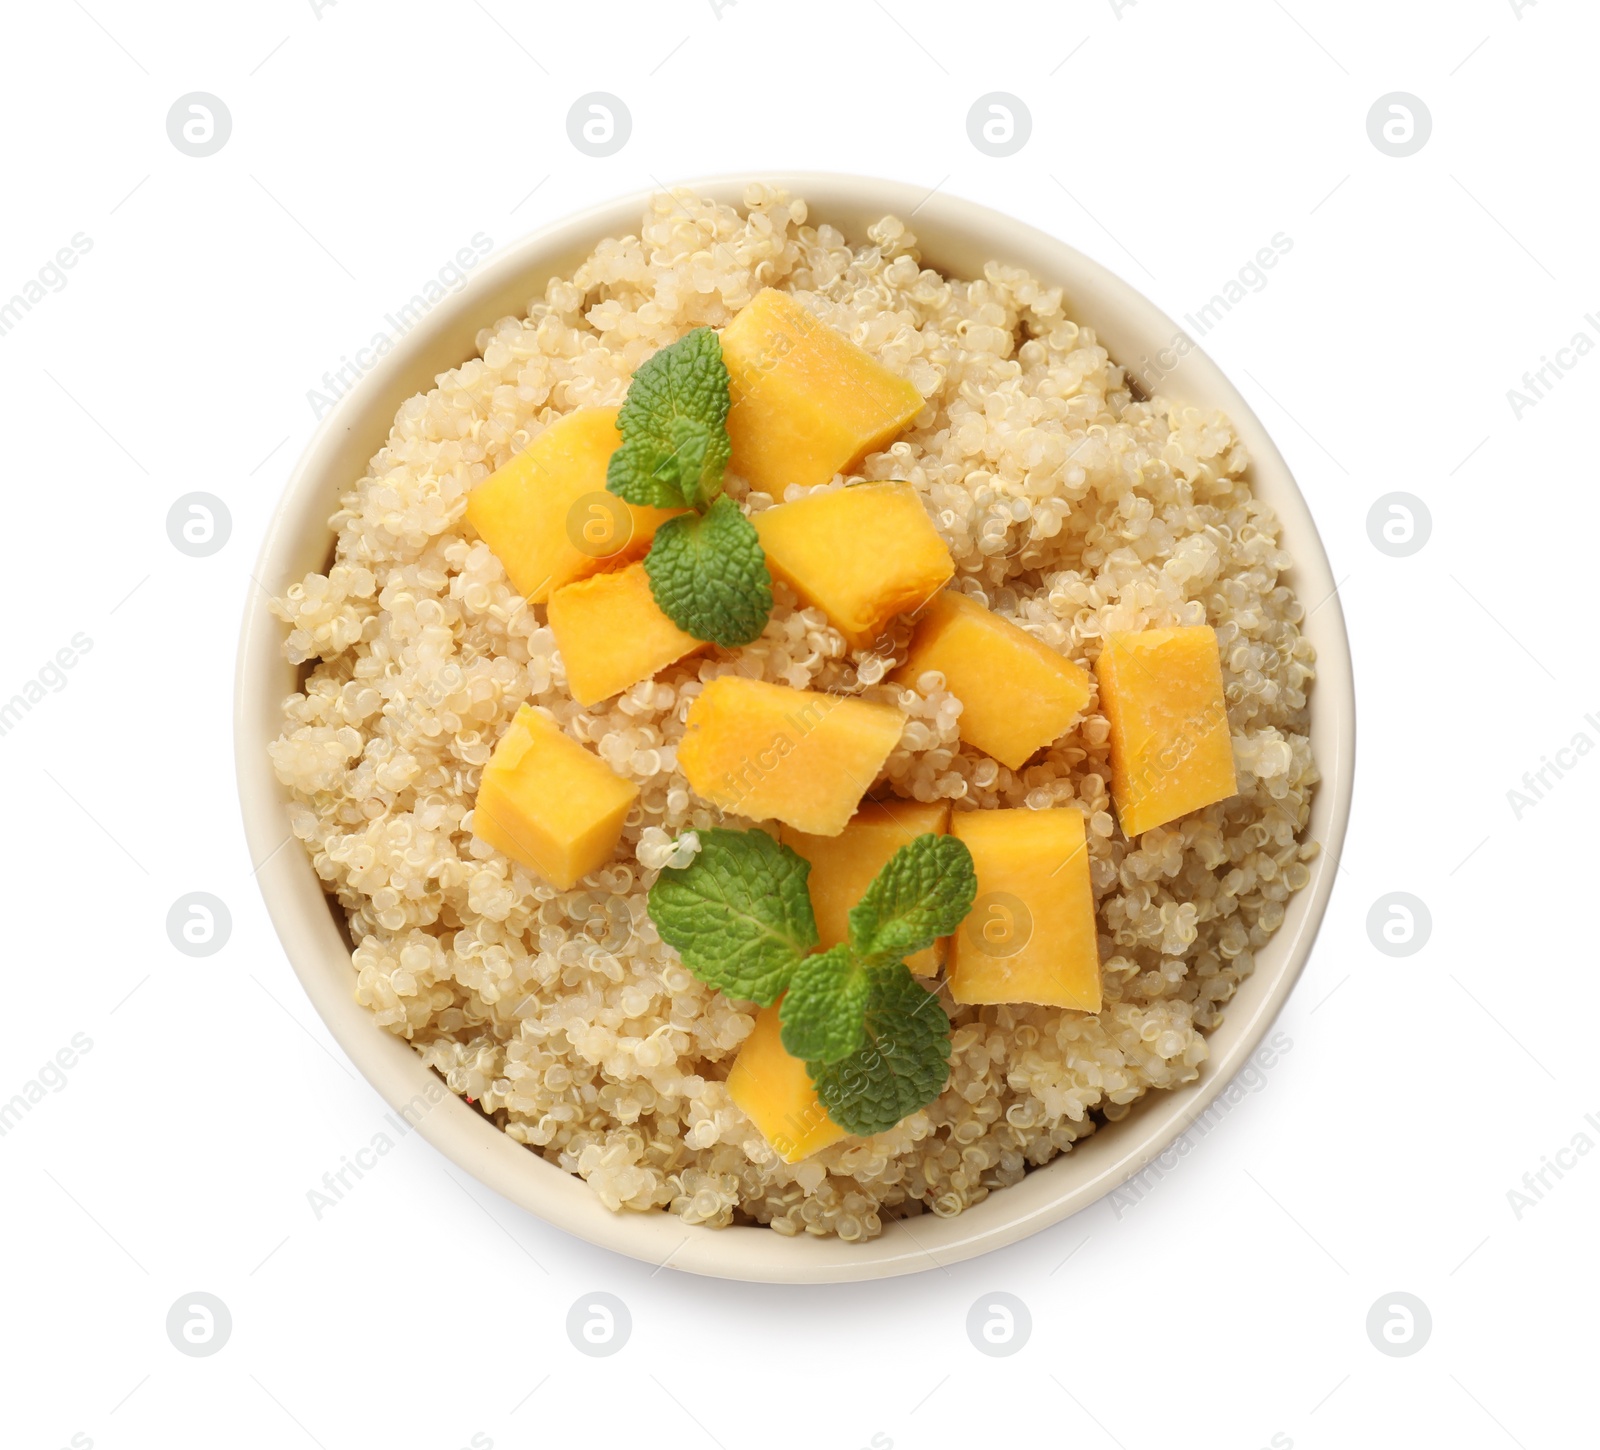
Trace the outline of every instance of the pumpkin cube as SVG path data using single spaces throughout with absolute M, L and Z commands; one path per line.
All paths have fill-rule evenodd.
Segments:
M 1005 809 L 955 812 L 950 832 L 969 846 L 976 870 L 977 893 L 972 911 L 951 939 L 949 987 L 954 1001 L 961 1004 L 1031 1003 L 1098 1013 L 1102 1004 L 1095 910 L 1083 814 L 1071 806 L 1043 810 Z
M 1017 771 L 1032 755 L 1060 737 L 1080 716 L 1094 694 L 1089 673 L 1024 630 L 957 591 L 945 591 L 936 598 L 917 623 L 908 658 L 890 677 L 913 690 L 922 673 L 938 670 L 944 677 L 947 689 L 963 702 L 958 724 L 960 738 Z
M 859 484 L 815 494 L 759 512 L 753 518 L 770 570 L 790 584 L 806 605 L 821 609 L 854 649 L 872 646 L 895 615 L 917 610 L 940 592 L 955 574 L 952 557 L 925 510 L 914 484 L 901 482 Z
M 637 786 L 614 773 L 601 759 L 569 737 L 546 715 L 524 704 L 502 737 L 483 772 L 473 811 L 473 834 L 564 891 L 611 859 L 620 838 L 624 822 L 639 793 Z
M 784 826 L 779 840 L 811 863 L 808 886 L 819 935 L 819 948 L 824 950 L 849 940 L 849 913 L 895 852 L 923 834 L 946 834 L 950 816 L 950 803 L 896 800 L 863 802 L 842 833 L 831 838 L 811 835 Z M 945 942 L 938 942 L 907 960 L 911 970 L 918 975 L 936 974 L 943 960 Z
M 780 1040 L 779 1003 L 760 1010 L 754 1028 L 740 1048 L 725 1084 L 731 1099 L 743 1111 L 785 1163 L 795 1163 L 848 1135 L 830 1117 L 817 1095 L 803 1062 L 787 1053 Z
M 691 786 L 702 798 L 726 811 L 755 820 L 774 819 L 813 835 L 835 836 L 842 832 L 900 738 L 905 716 L 891 706 L 727 675 L 709 682 L 690 707 L 676 756 Z
M 1123 832 L 1129 839 L 1235 794 L 1237 786 L 1216 631 L 1205 625 L 1110 634 L 1096 664 L 1103 711 L 1110 725 L 1112 793 Z
M 680 511 L 635 507 L 606 491 L 606 468 L 622 437 L 616 427 L 617 407 L 582 408 L 550 424 L 523 450 L 470 492 L 465 516 L 501 562 L 513 586 L 531 603 L 542 603 L 560 586 L 645 554 L 659 524 Z
M 822 484 L 893 440 L 924 406 L 917 388 L 889 371 L 841 333 L 821 322 L 792 295 L 765 288 L 724 329 L 719 340 L 730 380 L 731 406 L 726 424 L 732 447 L 731 467 L 755 488 L 781 498 L 787 484 Z
M 575 700 L 587 707 L 616 694 L 707 645 L 678 628 L 656 605 L 644 564 L 637 561 L 620 570 L 567 584 L 550 595 L 547 618 L 564 661 L 570 690 Z

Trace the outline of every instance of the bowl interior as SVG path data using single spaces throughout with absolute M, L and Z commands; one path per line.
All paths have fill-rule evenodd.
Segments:
M 303 987 L 339 1043 L 392 1108 L 405 1108 L 423 1136 L 454 1162 L 509 1199 L 583 1239 L 654 1264 L 715 1276 L 766 1282 L 847 1281 L 913 1272 L 1001 1247 L 1086 1207 L 1143 1168 L 1201 1114 L 1260 1044 L 1305 963 L 1331 891 L 1349 809 L 1354 755 L 1354 702 L 1348 643 L 1332 575 L 1310 514 L 1284 461 L 1246 402 L 1202 351 L 1181 349 L 1182 330 L 1126 283 L 1057 239 L 974 203 L 900 183 L 826 174 L 794 174 L 766 178 L 808 201 L 812 223 L 830 222 L 855 243 L 886 213 L 908 218 L 926 264 L 955 277 L 977 277 L 991 260 L 1020 265 L 1066 292 L 1069 314 L 1094 330 L 1114 358 L 1146 374 L 1153 358 L 1165 397 L 1226 412 L 1252 456 L 1252 485 L 1278 514 L 1295 567 L 1289 579 L 1310 611 L 1302 627 L 1318 653 L 1318 677 L 1311 694 L 1311 734 L 1321 779 L 1307 833 L 1324 848 L 1310 864 L 1311 876 L 1210 1038 L 1211 1056 L 1198 1082 L 1178 1091 L 1149 1093 L 1119 1122 L 953 1219 L 925 1215 L 892 1223 L 870 1244 L 784 1237 L 764 1228 L 690 1229 L 668 1213 L 612 1215 L 582 1183 L 511 1140 L 443 1085 L 404 1042 L 388 1033 L 357 1003 L 343 920 L 288 828 L 287 796 L 273 774 L 266 748 L 280 730 L 282 700 L 298 687 L 297 670 L 282 657 L 282 627 L 267 609 L 267 600 L 306 573 L 326 568 L 333 541 L 327 518 L 382 445 L 400 403 L 476 353 L 476 332 L 506 314 L 522 314 L 550 277 L 570 273 L 602 236 L 637 233 L 648 194 L 632 195 L 536 233 L 502 252 L 423 319 L 343 398 L 308 446 L 268 527 L 245 612 L 236 678 L 236 764 L 248 844 L 268 910 Z M 748 178 L 717 178 L 687 183 L 700 194 L 738 204 Z

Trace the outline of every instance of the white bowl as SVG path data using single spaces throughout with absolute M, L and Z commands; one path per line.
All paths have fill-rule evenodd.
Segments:
M 1310 513 L 1281 455 L 1246 402 L 1207 356 L 1195 348 L 1164 373 L 1160 390 L 1168 397 L 1226 412 L 1253 458 L 1252 487 L 1277 512 L 1295 566 L 1292 581 L 1311 612 L 1302 628 L 1316 648 L 1318 676 L 1311 694 L 1311 740 L 1322 777 L 1308 833 L 1325 848 L 1310 864 L 1311 876 L 1210 1038 L 1211 1055 L 1199 1081 L 1179 1091 L 1150 1093 L 1122 1120 L 955 1218 L 926 1215 L 887 1224 L 880 1238 L 864 1244 L 781 1235 L 761 1227 L 689 1228 L 667 1212 L 613 1214 L 581 1182 L 512 1140 L 452 1093 L 420 1120 L 421 1134 L 455 1163 L 513 1202 L 580 1238 L 641 1260 L 701 1274 L 761 1282 L 853 1281 L 909 1273 L 1007 1245 L 1085 1208 L 1141 1170 L 1197 1118 L 1261 1043 L 1307 960 L 1331 891 L 1351 802 L 1355 721 L 1351 659 L 1333 577 Z M 334 540 L 327 524 L 339 494 L 364 473 L 403 401 L 473 355 L 476 331 L 507 314 L 521 315 L 552 275 L 568 275 L 600 238 L 637 232 L 647 199 L 642 192 L 541 230 L 503 251 L 431 312 L 367 373 L 324 421 L 296 468 L 266 533 L 255 577 L 272 594 L 329 563 Z M 405 1042 L 385 1031 L 357 1001 L 344 923 L 297 842 L 287 845 L 287 799 L 266 753 L 280 729 L 282 700 L 297 688 L 297 671 L 282 656 L 283 625 L 269 614 L 266 594 L 252 586 L 240 640 L 236 686 L 236 760 L 247 840 L 270 915 L 306 993 L 345 1052 L 393 1108 L 440 1082 Z M 1066 290 L 1071 316 L 1091 327 L 1118 361 L 1156 358 L 1182 330 L 1128 284 L 1056 238 L 979 205 L 903 183 L 824 173 L 766 177 L 807 201 L 812 222 L 830 221 L 855 242 L 885 213 L 909 218 L 926 263 L 952 276 L 973 277 L 992 259 L 1018 264 Z M 748 177 L 690 182 L 700 194 L 738 204 Z

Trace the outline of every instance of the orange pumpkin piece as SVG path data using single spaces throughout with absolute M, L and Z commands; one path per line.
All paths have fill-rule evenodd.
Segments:
M 638 796 L 638 787 L 614 773 L 600 758 L 562 732 L 550 717 L 524 704 L 504 734 L 484 770 L 473 810 L 473 834 L 564 891 L 612 858 L 628 814 Z
M 893 673 L 894 681 L 913 689 L 922 673 L 938 670 L 944 677 L 947 689 L 963 702 L 958 727 L 961 738 L 1016 771 L 1037 751 L 1057 740 L 1080 716 L 1093 696 L 1093 684 L 1087 671 L 1008 620 L 961 593 L 951 590 L 941 593 L 919 619 L 906 662 Z
M 1083 815 L 1071 806 L 1039 810 L 1013 809 L 958 811 L 953 816 L 950 833 L 967 844 L 976 868 L 977 893 L 972 911 L 951 939 L 949 987 L 954 1001 L 963 1004 L 1029 1003 L 1096 1012 L 1103 1006 L 1095 909 Z
M 679 511 L 636 507 L 605 491 L 607 464 L 622 439 L 615 425 L 617 407 L 582 408 L 551 423 L 527 447 L 471 491 L 465 516 L 502 564 L 513 586 L 531 603 L 543 603 L 560 586 L 639 557 L 647 551 L 658 525 Z
M 917 610 L 939 593 L 954 575 L 954 559 L 927 514 L 914 484 L 904 482 L 863 483 L 818 493 L 762 511 L 753 517 L 770 570 L 790 584 L 806 605 L 820 608 L 853 648 L 871 647 L 896 615 Z
M 1111 728 L 1112 794 L 1124 834 L 1130 839 L 1237 793 L 1237 783 L 1216 631 L 1207 626 L 1187 626 L 1109 634 L 1096 665 L 1103 710 Z
M 638 561 L 620 570 L 567 584 L 550 595 L 547 617 L 565 665 L 572 697 L 588 707 L 652 676 L 674 662 L 709 646 L 682 630 L 655 605 L 644 563 Z
M 795 1163 L 848 1135 L 826 1113 L 802 1061 L 793 1057 L 781 1046 L 778 1003 L 760 1010 L 754 1028 L 740 1048 L 726 1082 L 729 1096 L 761 1132 L 766 1140 L 786 1163 Z
M 923 408 L 923 398 L 914 385 L 895 375 L 841 333 L 821 322 L 794 296 L 768 288 L 759 292 L 721 332 L 721 350 L 730 378 L 731 407 L 726 424 L 732 446 L 731 468 L 755 488 L 780 498 L 788 484 L 811 486 L 824 483 L 892 441 Z
M 847 697 L 801 690 L 730 674 L 710 681 L 689 708 L 677 760 L 694 791 L 723 810 L 755 820 L 776 820 L 813 835 L 834 836 L 842 832 L 901 736 L 905 716 L 894 707 Z

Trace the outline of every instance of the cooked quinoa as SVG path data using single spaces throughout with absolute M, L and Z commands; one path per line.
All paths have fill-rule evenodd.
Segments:
M 1123 1114 L 1145 1091 L 1194 1081 L 1207 1057 L 1207 1035 L 1308 876 L 1305 829 L 1317 774 L 1306 730 L 1314 659 L 1275 518 L 1244 481 L 1248 457 L 1225 416 L 1139 395 L 1090 330 L 1071 321 L 1071 299 L 1019 269 L 991 262 L 977 281 L 953 280 L 923 266 L 907 224 L 886 216 L 857 248 L 789 195 L 756 185 L 737 209 L 679 193 L 652 199 L 637 235 L 602 241 L 571 278 L 552 280 L 524 317 L 504 317 L 478 334 L 478 355 L 402 405 L 386 444 L 339 502 L 333 563 L 276 600 L 289 658 L 306 669 L 270 755 L 292 798 L 293 827 L 350 924 L 356 997 L 508 1135 L 588 1183 L 610 1209 L 667 1210 L 695 1224 L 764 1223 L 779 1231 L 871 1238 L 886 1216 L 959 1213 Z M 1128 843 L 1111 814 L 1107 722 L 1097 710 L 1017 773 L 957 739 L 961 703 L 928 674 L 915 692 L 882 683 L 907 648 L 909 622 L 896 623 L 893 653 L 852 653 L 837 632 L 779 583 L 766 632 L 746 648 L 687 660 L 592 710 L 573 702 L 543 608 L 526 604 L 463 517 L 468 492 L 557 418 L 584 405 L 620 405 L 635 367 L 693 327 L 725 325 L 764 285 L 785 289 L 924 394 L 923 413 L 860 477 L 913 480 L 957 564 L 956 586 L 1086 667 L 1109 631 L 1209 623 L 1218 632 L 1240 793 Z M 645 895 L 661 866 L 690 858 L 679 834 L 727 821 L 693 795 L 674 760 L 688 706 L 707 681 L 735 669 L 750 677 L 896 703 L 909 718 L 873 794 L 953 801 L 956 809 L 1075 806 L 1087 819 L 1106 1002 L 1099 1015 L 1038 1006 L 946 1007 L 952 1021 L 951 1081 L 938 1101 L 872 1139 L 848 1139 L 788 1166 L 729 1098 L 723 1082 L 755 1011 L 702 985 L 654 932 Z M 472 837 L 471 813 L 482 767 L 521 703 L 538 704 L 642 791 L 612 863 L 563 893 Z M 730 475 L 727 490 L 753 513 L 779 502 Z

